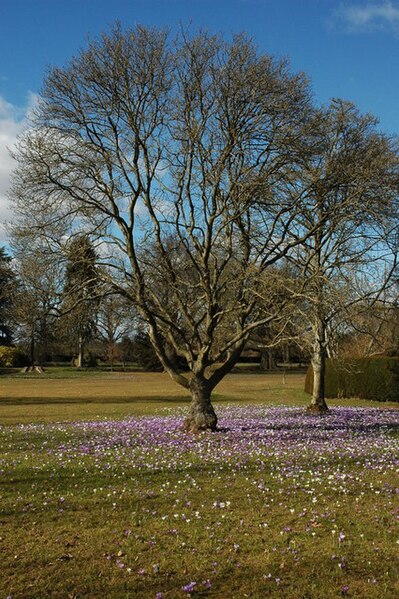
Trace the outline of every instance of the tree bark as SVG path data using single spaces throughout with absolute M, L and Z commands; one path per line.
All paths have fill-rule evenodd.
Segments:
M 290 362 L 290 348 L 288 344 L 283 347 L 283 349 L 284 363 L 287 364 Z
M 84 346 L 83 338 L 82 334 L 79 334 L 78 343 L 78 355 L 76 365 L 76 367 L 80 369 L 83 368 L 83 364 Z
M 259 366 L 260 370 L 264 371 L 268 370 L 272 370 L 276 368 L 276 363 L 274 358 L 274 354 L 273 350 L 269 349 L 267 350 L 261 350 L 260 355 L 260 362 Z
M 211 402 L 211 394 L 212 388 L 208 381 L 204 379 L 200 379 L 194 376 L 190 383 L 191 401 L 188 414 L 182 426 L 183 430 L 190 432 L 199 432 L 207 430 L 215 431 L 217 427 L 217 417 Z
M 310 405 L 308 407 L 308 411 L 315 414 L 324 414 L 329 410 L 325 400 L 325 376 L 326 354 L 326 345 L 325 324 L 320 322 L 317 331 L 313 355 L 311 360 L 313 371 L 313 391 Z
M 31 332 L 30 345 L 30 366 L 34 366 L 35 364 L 35 329 L 33 328 Z

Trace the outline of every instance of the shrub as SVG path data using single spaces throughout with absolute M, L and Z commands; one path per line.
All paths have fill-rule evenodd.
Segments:
M 326 360 L 325 396 L 329 398 L 342 397 L 356 397 L 378 401 L 390 401 L 399 402 L 399 358 L 393 357 L 380 356 L 371 358 L 336 359 Z M 313 370 L 311 364 L 307 372 L 305 382 L 305 392 L 311 394 L 313 389 Z
M 29 359 L 23 351 L 18 348 L 7 346 L 0 346 L 0 367 L 20 367 L 25 366 L 29 364 Z

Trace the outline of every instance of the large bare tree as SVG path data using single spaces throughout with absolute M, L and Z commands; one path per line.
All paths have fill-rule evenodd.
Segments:
M 291 75 L 286 64 L 259 54 L 251 42 L 239 35 L 230 42 L 203 32 L 193 36 L 181 35 L 173 40 L 163 31 L 141 28 L 124 31 L 119 26 L 91 43 L 64 67 L 51 69 L 45 80 L 41 100 L 30 130 L 20 141 L 15 157 L 18 162 L 11 196 L 22 222 L 28 219 L 31 230 L 52 231 L 57 224 L 64 232 L 83 231 L 98 242 L 97 253 L 107 268 L 109 285 L 134 305 L 145 322 L 158 357 L 171 377 L 190 391 L 192 399 L 185 425 L 188 430 L 216 429 L 217 418 L 211 403 L 211 391 L 236 363 L 251 331 L 274 320 L 283 305 L 273 302 L 273 289 L 265 283 L 264 273 L 313 230 L 295 226 L 302 201 L 302 190 L 295 184 L 299 170 L 299 158 L 310 149 L 305 145 L 311 110 L 307 81 L 302 75 Z M 190 372 L 180 373 L 171 354 L 183 357 Z M 62 246 L 62 237 L 52 236 L 48 244 Z M 257 301 L 268 292 L 270 301 Z

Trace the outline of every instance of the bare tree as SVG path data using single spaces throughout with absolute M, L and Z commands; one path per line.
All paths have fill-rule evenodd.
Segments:
M 361 115 L 352 104 L 335 99 L 329 107 L 316 112 L 313 128 L 313 135 L 309 137 L 313 147 L 312 153 L 304 156 L 300 180 L 304 191 L 301 224 L 303 230 L 314 231 L 290 253 L 289 259 L 298 269 L 298 276 L 304 279 L 304 291 L 298 295 L 300 301 L 297 305 L 309 334 L 302 335 L 312 343 L 312 363 L 314 374 L 313 395 L 309 409 L 319 414 L 327 410 L 324 394 L 325 362 L 334 332 L 352 320 L 357 306 L 374 305 L 391 279 L 396 263 L 398 231 L 398 207 L 399 163 L 396 142 L 377 131 L 377 121 L 369 115 Z
M 131 302 L 127 302 L 123 297 L 118 294 L 105 294 L 101 299 L 98 309 L 96 324 L 96 335 L 104 345 L 104 350 L 105 358 L 110 364 L 112 371 L 114 362 L 121 354 L 118 344 L 124 339 L 128 338 L 131 333 L 135 330 L 136 326 L 137 315 L 133 307 Z
M 31 218 L 31 227 L 40 227 L 45 236 L 47 227 L 62 222 L 63 230 L 81 230 L 99 239 L 101 261 L 106 264 L 109 284 L 138 310 L 147 325 L 151 341 L 164 368 L 175 381 L 190 391 L 192 399 L 185 426 L 189 430 L 216 429 L 217 418 L 211 403 L 211 391 L 236 363 L 251 331 L 274 320 L 282 306 L 257 300 L 266 291 L 261 276 L 313 230 L 302 231 L 294 225 L 302 204 L 302 191 L 296 187 L 299 159 L 303 153 L 311 109 L 307 83 L 303 75 L 291 75 L 286 64 L 258 54 L 252 43 L 240 35 L 230 43 L 202 32 L 192 37 L 181 35 L 173 42 L 165 32 L 138 27 L 124 32 L 119 27 L 90 44 L 65 67 L 49 71 L 31 130 L 21 139 L 15 157 L 18 162 L 11 194 L 19 215 Z M 169 349 L 186 361 L 190 372 L 180 373 Z
M 15 323 L 15 336 L 18 343 L 26 346 L 29 355 L 31 366 L 41 365 L 51 351 L 56 341 L 56 323 L 59 300 L 59 291 L 60 271 L 59 266 L 51 257 L 33 244 L 28 252 L 22 240 L 22 246 L 14 242 L 14 261 L 17 284 L 15 295 L 13 312 Z
M 365 301 L 357 304 L 350 310 L 347 325 L 337 340 L 339 355 L 350 357 L 369 357 L 377 355 L 399 355 L 399 309 L 396 298 L 389 293 L 387 297 L 384 293 L 378 301 L 370 302 Z

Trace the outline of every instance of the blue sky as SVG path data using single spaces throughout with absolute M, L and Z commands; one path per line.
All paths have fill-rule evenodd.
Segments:
M 340 97 L 355 102 L 362 112 L 370 112 L 380 119 L 382 129 L 390 133 L 399 133 L 399 0 L 235 0 L 0 0 L 0 243 L 4 243 L 5 235 L 1 228 L 1 222 L 10 218 L 6 196 L 12 162 L 7 153 L 7 147 L 11 147 L 24 124 L 24 116 L 39 92 L 47 66 L 64 64 L 85 42 L 88 36 L 95 37 L 119 19 L 124 27 L 139 24 L 177 29 L 180 23 L 191 26 L 193 30 L 200 27 L 229 36 L 233 33 L 243 31 L 252 36 L 261 51 L 279 57 L 289 57 L 294 72 L 303 71 L 310 77 L 316 102 L 325 103 L 332 97 Z

